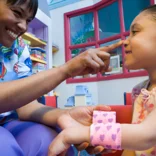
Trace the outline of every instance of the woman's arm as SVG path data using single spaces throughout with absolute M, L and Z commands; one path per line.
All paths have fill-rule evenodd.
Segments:
M 31 121 L 36 122 L 49 126 L 54 126 L 58 125 L 57 120 L 58 122 L 58 118 L 63 114 L 66 114 L 68 110 L 55 108 L 44 105 L 40 103 L 36 100 L 18 109 L 17 110 L 18 116 L 20 120 Z
M 122 42 L 117 43 L 109 46 L 96 49 L 92 49 L 88 50 L 85 52 L 72 59 L 63 65 L 57 68 L 47 70 L 26 78 L 9 82 L 5 82 L 0 84 L 0 91 L 1 89 L 0 98 L 0 113 L 16 109 L 23 106 L 48 92 L 52 90 L 59 84 L 67 78 L 72 77 L 78 75 L 83 75 L 89 73 L 95 74 L 93 73 L 95 73 L 107 71 L 109 67 L 109 63 L 110 55 L 108 52 L 120 46 L 121 46 Z
M 9 82 L 0 83 L 0 88 L 1 92 L 0 97 L 0 113 L 16 109 L 36 99 L 42 95 L 50 91 L 54 88 L 60 83 L 65 80 L 68 76 L 68 72 L 66 70 L 65 66 L 61 66 L 61 67 L 56 68 L 45 71 L 31 76 L 27 78 L 24 78 L 22 79 Z

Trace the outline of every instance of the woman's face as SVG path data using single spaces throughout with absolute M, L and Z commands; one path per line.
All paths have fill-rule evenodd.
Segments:
M 28 1 L 22 5 L 15 5 L 11 6 L 7 4 L 7 0 L 1 0 L 0 3 L 0 44 L 4 45 L 2 46 L 11 47 L 13 43 L 13 42 L 17 37 L 21 35 L 27 31 L 28 24 L 32 19 L 33 13 L 28 11 L 27 5 Z
M 149 71 L 150 70 L 156 67 L 156 21 L 153 19 L 152 18 L 151 14 L 146 12 L 143 12 L 137 16 L 134 20 L 131 25 L 130 31 L 130 35 L 128 39 L 124 41 L 126 55 L 125 53 L 125 64 L 128 69 L 139 69 L 143 68 Z

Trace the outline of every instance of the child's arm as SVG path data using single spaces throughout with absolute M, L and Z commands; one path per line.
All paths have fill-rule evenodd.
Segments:
M 156 119 L 156 110 L 155 108 L 141 124 L 121 124 L 121 147 L 122 149 L 141 150 L 145 150 L 150 148 L 156 144 L 156 122 L 153 121 Z M 71 144 L 79 144 L 86 141 L 89 142 L 90 142 L 90 127 L 88 126 L 81 126 L 77 127 L 73 127 L 63 130 L 56 138 L 52 143 L 50 146 L 49 151 L 49 156 L 52 156 L 57 155 L 64 152 L 65 151 L 69 148 Z M 108 135 L 106 134 L 105 134 L 106 136 Z
M 156 142 L 156 121 L 155 123 L 156 115 L 156 109 L 154 109 L 141 124 L 123 124 L 121 125 L 122 133 L 122 145 L 121 145 L 123 149 L 141 150 L 145 150 L 154 146 L 155 146 Z

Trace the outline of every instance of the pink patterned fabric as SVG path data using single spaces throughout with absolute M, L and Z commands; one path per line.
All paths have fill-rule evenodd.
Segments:
M 110 149 L 121 150 L 121 125 L 118 123 L 105 123 L 107 124 L 99 123 L 95 123 L 97 124 L 92 124 L 90 130 L 91 135 L 90 133 L 91 144 L 94 146 L 96 146 L 100 145 L 107 149 Z
M 93 113 L 93 123 L 90 128 L 90 136 L 91 144 L 94 146 L 101 145 L 106 148 L 109 149 L 113 149 L 120 150 L 121 148 L 121 128 L 120 124 L 117 124 L 116 121 L 116 112 L 95 111 Z
M 102 111 L 94 111 L 93 114 L 93 123 L 105 123 L 103 124 L 108 123 L 116 123 L 116 112 L 112 111 L 108 112 Z

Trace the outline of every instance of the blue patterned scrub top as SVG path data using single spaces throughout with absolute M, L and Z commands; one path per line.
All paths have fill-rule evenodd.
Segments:
M 27 46 L 24 42 L 24 40 L 20 37 L 16 40 L 15 40 L 11 48 L 7 48 L 1 45 L 0 46 L 0 82 L 5 82 L 15 80 L 26 77 L 32 75 L 32 62 L 30 58 L 30 55 L 29 50 Z M 8 112 L 0 114 L 0 124 L 4 123 L 14 118 L 18 118 L 17 117 L 16 111 L 10 111 L 12 112 Z

